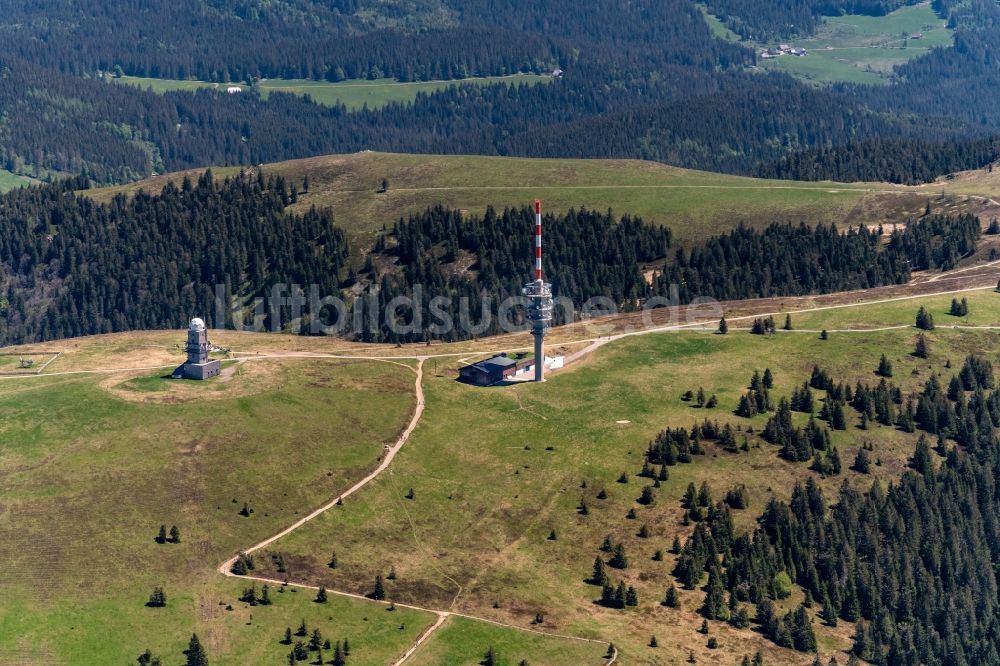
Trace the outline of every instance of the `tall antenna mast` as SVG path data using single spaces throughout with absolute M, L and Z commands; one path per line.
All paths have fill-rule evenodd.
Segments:
M 530 301 L 525 318 L 532 324 L 532 334 L 534 338 L 535 376 L 534 381 L 544 381 L 544 368 L 545 364 L 544 345 L 545 330 L 551 325 L 553 304 L 551 285 L 543 281 L 542 256 L 542 224 L 541 201 L 535 200 L 535 280 L 525 285 L 522 292 Z
M 540 282 L 543 280 L 542 263 L 542 225 L 541 204 L 541 200 L 535 200 L 535 251 L 536 255 L 535 270 L 535 279 Z

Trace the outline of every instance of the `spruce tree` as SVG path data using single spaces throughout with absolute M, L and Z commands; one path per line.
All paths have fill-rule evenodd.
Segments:
M 725 594 L 720 572 L 717 567 L 713 567 L 710 572 L 706 595 L 704 601 L 701 611 L 705 617 L 712 620 L 721 619 L 728 619 L 728 614 L 725 603 Z
M 846 417 L 844 411 L 843 406 L 839 401 L 833 405 L 831 416 L 831 426 L 836 430 L 846 430 L 847 426 Z
M 614 548 L 612 556 L 608 563 L 611 566 L 618 569 L 624 569 L 628 567 L 628 561 L 623 544 L 618 542 Z
M 831 602 L 828 594 L 825 591 L 823 596 L 822 617 L 827 626 L 836 627 L 838 622 L 838 613 Z
M 146 605 L 152 608 L 161 608 L 167 606 L 167 598 L 162 587 L 156 586 L 152 592 Z
M 207 656 L 196 634 L 192 634 L 186 654 L 186 666 L 208 666 L 208 661 Z
M 934 471 L 930 447 L 925 436 L 921 435 L 917 442 L 912 462 L 913 467 L 917 472 L 926 475 Z
M 882 354 L 876 373 L 879 376 L 886 378 L 892 377 L 893 373 L 892 364 L 887 358 L 885 354 Z
M 624 582 L 620 581 L 614 592 L 614 608 L 621 609 L 625 609 L 627 598 L 627 591 Z
M 931 331 L 935 328 L 932 315 L 921 305 L 917 313 L 915 323 L 916 328 L 927 331 Z
M 588 582 L 594 585 L 604 585 L 607 579 L 604 561 L 600 557 L 596 557 L 594 562 L 592 574 Z
M 374 587 L 373 591 L 370 595 L 372 599 L 377 600 L 385 600 L 385 591 L 384 586 L 383 579 L 381 575 L 377 575 L 375 579 Z
M 792 615 L 790 625 L 792 644 L 795 649 L 802 652 L 815 652 L 817 648 L 816 638 L 812 628 L 811 621 L 808 616 L 806 609 L 800 606 Z
M 644 486 L 642 490 L 640 496 L 637 501 L 641 504 L 646 506 L 651 505 L 655 502 L 655 496 L 652 487 L 648 486 Z

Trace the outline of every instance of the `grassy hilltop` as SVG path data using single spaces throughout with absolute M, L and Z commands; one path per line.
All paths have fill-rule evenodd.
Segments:
M 496 207 L 529 205 L 534 198 L 541 198 L 547 210 L 558 212 L 581 207 L 627 213 L 671 227 L 680 243 L 690 244 L 743 223 L 760 226 L 776 221 L 848 224 L 894 222 L 921 214 L 928 199 L 933 199 L 936 210 L 982 209 L 985 202 L 979 197 L 1000 191 L 1000 179 L 984 172 L 969 172 L 969 177 L 922 186 L 908 187 L 877 183 L 843 183 L 766 180 L 683 169 L 658 163 L 635 160 L 543 159 L 365 153 L 334 155 L 263 165 L 264 174 L 282 174 L 301 190 L 304 179 L 309 179 L 309 192 L 300 195 L 294 209 L 303 210 L 311 206 L 332 207 L 336 221 L 361 244 L 370 244 L 375 236 L 402 216 L 440 204 L 479 214 L 490 204 Z M 159 176 L 127 185 L 92 190 L 89 195 L 104 202 L 119 192 L 158 191 L 169 181 L 179 182 L 184 175 L 195 177 L 201 170 Z M 236 166 L 213 169 L 220 178 L 240 172 Z M 974 177 L 976 182 L 957 189 L 957 184 Z M 388 191 L 380 192 L 383 179 L 388 181 Z
M 382 574 L 390 600 L 493 619 L 527 629 L 599 639 L 594 644 L 554 638 L 450 616 L 407 663 L 475 665 L 492 645 L 505 663 L 601 664 L 606 640 L 621 646 L 621 664 L 679 664 L 693 651 L 701 663 L 735 663 L 742 654 L 761 649 L 771 664 L 806 664 L 812 658 L 778 649 L 754 632 L 710 623 L 721 647 L 710 651 L 698 629 L 702 591 L 682 591 L 680 610 L 659 606 L 672 569 L 671 540 L 691 529 L 680 524 L 680 498 L 688 483 L 708 480 L 717 499 L 738 483 L 748 486 L 749 508 L 735 513 L 739 529 L 750 528 L 769 497 L 787 498 L 794 480 L 806 478 L 808 464 L 782 461 L 771 444 L 734 454 L 712 445 L 691 464 L 672 466 L 651 507 L 634 503 L 645 480 L 635 478 L 647 443 L 658 430 L 707 418 L 761 427 L 731 414 L 753 371 L 769 367 L 775 375 L 775 397 L 789 393 L 819 362 L 838 379 L 872 381 L 880 353 L 887 353 L 906 392 L 970 351 L 996 350 L 1000 333 L 985 329 L 947 329 L 946 325 L 1000 326 L 1000 297 L 987 290 L 969 293 L 969 317 L 948 317 L 949 295 L 792 315 L 796 330 L 771 337 L 752 336 L 736 318 L 727 337 L 696 330 L 627 338 L 608 345 L 542 384 L 480 390 L 453 382 L 457 364 L 486 350 L 522 345 L 524 337 L 449 345 L 370 348 L 334 340 L 219 332 L 217 339 L 245 362 L 227 361 L 225 377 L 202 384 L 176 384 L 160 377 L 179 360 L 181 332 L 121 334 L 49 343 L 32 349 L 65 352 L 39 376 L 1 379 L 0 472 L 6 491 L 0 526 L 5 601 L 0 616 L 0 661 L 78 664 L 126 662 L 147 647 L 175 662 L 192 630 L 202 636 L 214 664 L 279 664 L 290 649 L 279 640 L 302 620 L 334 640 L 350 639 L 353 664 L 389 664 L 435 622 L 434 614 L 332 596 L 326 605 L 313 603 L 314 591 L 271 588 L 271 606 L 250 606 L 237 600 L 249 583 L 220 576 L 218 562 L 300 518 L 373 468 L 385 442 L 392 442 L 413 410 L 414 353 L 432 355 L 424 365 L 425 411 L 412 437 L 386 472 L 353 497 L 255 555 L 258 573 L 365 594 Z M 857 487 L 898 477 L 911 457 L 916 436 L 883 427 L 852 429 L 832 433 L 846 469 L 820 482 L 831 493 L 845 480 Z M 625 543 L 632 565 L 620 575 L 639 590 L 639 608 L 616 612 L 593 604 L 599 590 L 584 582 L 605 534 Z M 912 358 L 913 312 L 924 304 L 938 320 L 928 360 Z M 823 656 L 850 646 L 851 624 L 830 629 L 814 621 Z M 879 463 L 868 475 L 847 470 L 863 438 L 872 442 Z M 719 398 L 715 409 L 696 409 L 680 395 L 700 387 Z M 154 543 L 159 524 L 179 526 L 181 544 Z M 399 356 L 398 362 L 307 357 L 322 354 Z M 166 588 L 168 608 L 145 608 L 144 603 L 157 584 Z M 819 328 L 831 330 L 829 341 L 816 341 Z M 662 563 L 649 559 L 657 548 L 667 553 Z M 582 498 L 591 508 L 586 517 L 576 511 Z M 642 523 L 651 528 L 649 538 L 635 536 Z M 782 604 L 792 607 L 802 598 L 796 591 Z M 650 635 L 658 636 L 660 648 L 647 647 Z M 254 513 L 238 515 L 245 501 Z M 327 566 L 335 551 L 339 567 Z

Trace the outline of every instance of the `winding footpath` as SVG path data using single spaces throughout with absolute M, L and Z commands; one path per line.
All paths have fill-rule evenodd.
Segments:
M 415 385 L 416 403 L 414 411 L 406 427 L 393 445 L 388 447 L 379 465 L 369 474 L 332 500 L 279 532 L 245 549 L 219 565 L 218 571 L 225 576 L 278 585 L 286 585 L 302 589 L 319 590 L 317 586 L 294 583 L 257 576 L 233 574 L 232 567 L 241 554 L 251 554 L 266 547 L 336 506 L 344 499 L 356 493 L 380 476 L 389 466 L 413 433 L 423 414 L 425 406 L 423 386 L 423 366 L 427 356 L 417 356 Z M 460 617 L 510 629 L 551 637 L 605 645 L 606 641 L 543 632 L 452 611 L 426 608 L 408 604 L 396 603 L 395 606 L 434 614 L 436 618 L 435 622 L 423 631 L 416 640 L 391 666 L 396 666 L 405 662 L 439 629 L 445 624 L 449 617 Z M 327 593 L 386 606 L 389 602 L 373 600 L 361 595 L 337 590 L 327 590 Z M 607 656 L 606 666 L 616 663 L 618 654 L 614 647 Z
M 404 366 L 415 372 L 416 405 L 408 424 L 392 446 L 387 446 L 378 466 L 370 473 L 333 499 L 279 532 L 241 551 L 245 555 L 263 549 L 338 505 L 342 500 L 360 491 L 387 470 L 414 431 L 424 412 L 423 367 L 426 360 L 432 358 L 479 356 L 491 352 L 478 350 L 426 355 L 363 356 L 343 354 L 298 352 L 254 354 L 234 352 L 243 361 L 278 359 L 343 359 L 398 363 L 404 360 L 416 360 L 416 367 Z M 426 608 L 409 604 L 395 603 L 399 607 L 429 613 L 436 616 L 435 622 L 421 632 L 413 644 L 393 662 L 392 666 L 403 664 L 451 617 L 459 617 L 509 629 L 553 638 L 605 645 L 609 645 L 608 641 L 546 632 L 448 610 Z M 987 284 L 962 288 L 849 303 L 841 303 L 729 317 L 727 321 L 744 321 L 770 315 L 806 313 L 845 308 L 861 307 L 936 296 L 954 295 L 987 289 Z M 566 367 L 611 342 L 636 336 L 673 331 L 702 329 L 714 322 L 702 321 L 672 324 L 571 341 L 588 346 L 566 357 Z M 172 366 L 81 370 L 0 377 L 0 380 L 90 374 L 108 374 L 161 369 Z M 257 576 L 238 576 L 230 571 L 240 552 L 218 566 L 218 572 L 226 576 L 276 585 L 285 585 L 302 589 L 319 590 L 317 586 L 289 582 Z M 353 593 L 328 589 L 326 593 L 386 606 L 389 602 L 373 600 Z M 849 329 L 837 332 L 871 332 L 910 328 L 904 325 L 864 329 Z M 958 325 L 940 325 L 939 328 L 1000 330 L 997 326 Z M 612 646 L 606 657 L 606 666 L 617 663 L 618 650 Z
M 344 499 L 360 491 L 387 470 L 396 456 L 408 440 L 422 417 L 425 407 L 423 384 L 423 366 L 426 359 L 444 356 L 466 356 L 468 352 L 447 354 L 412 356 L 417 362 L 415 384 L 416 404 L 412 417 L 395 443 L 387 449 L 380 463 L 372 472 L 335 498 L 276 534 L 243 550 L 243 554 L 250 554 L 266 547 L 336 506 Z M 408 604 L 394 604 L 399 607 L 430 613 L 436 616 L 435 622 L 420 633 L 415 642 L 393 662 L 391 666 L 399 666 L 411 658 L 430 637 L 444 625 L 450 617 L 460 617 L 510 629 L 555 638 L 579 641 L 605 645 L 607 641 L 549 633 L 447 610 L 426 608 Z M 635 336 L 705 327 L 706 321 L 663 326 L 576 341 L 589 343 L 586 347 L 567 357 L 566 366 L 611 342 Z M 817 306 L 793 310 L 789 314 L 804 313 L 901 301 L 936 295 L 956 294 L 983 289 L 978 287 L 941 291 L 936 294 L 924 294 L 887 298 L 859 303 L 849 303 Z M 288 585 L 302 589 L 319 590 L 318 586 L 314 586 L 255 576 L 238 576 L 231 571 L 239 553 L 218 566 L 218 570 L 222 575 L 278 585 Z M 247 360 L 296 357 L 307 358 L 346 358 L 377 361 L 399 360 L 407 357 L 363 357 L 333 354 L 266 354 L 243 357 Z M 331 594 L 386 606 L 389 602 L 373 600 L 357 594 L 335 590 L 326 590 Z M 612 645 L 605 664 L 609 666 L 617 662 L 618 652 Z M 732 317 L 730 321 L 749 320 L 763 315 L 759 314 Z M 866 330 L 868 332 L 904 328 L 908 326 L 891 326 Z M 996 328 L 957 325 L 946 328 Z
M 386 470 L 409 438 L 419 421 L 423 413 L 425 404 L 422 382 L 424 357 L 418 357 L 417 361 L 415 386 L 416 398 L 415 410 L 407 426 L 394 444 L 387 448 L 380 464 L 368 475 L 326 504 L 320 507 L 283 530 L 260 542 L 242 551 L 245 554 L 250 554 L 267 546 L 290 533 L 334 507 L 341 501 L 357 492 L 374 480 Z M 238 554 L 220 565 L 219 572 L 229 576 L 235 576 L 231 571 L 232 566 L 239 556 Z

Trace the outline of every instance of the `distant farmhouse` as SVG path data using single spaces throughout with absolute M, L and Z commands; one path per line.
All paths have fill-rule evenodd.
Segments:
M 800 57 L 806 56 L 807 52 L 805 49 L 791 46 L 787 44 L 781 44 L 776 47 L 770 47 L 761 51 L 760 56 L 763 59 L 771 59 L 786 55 L 790 55 Z

